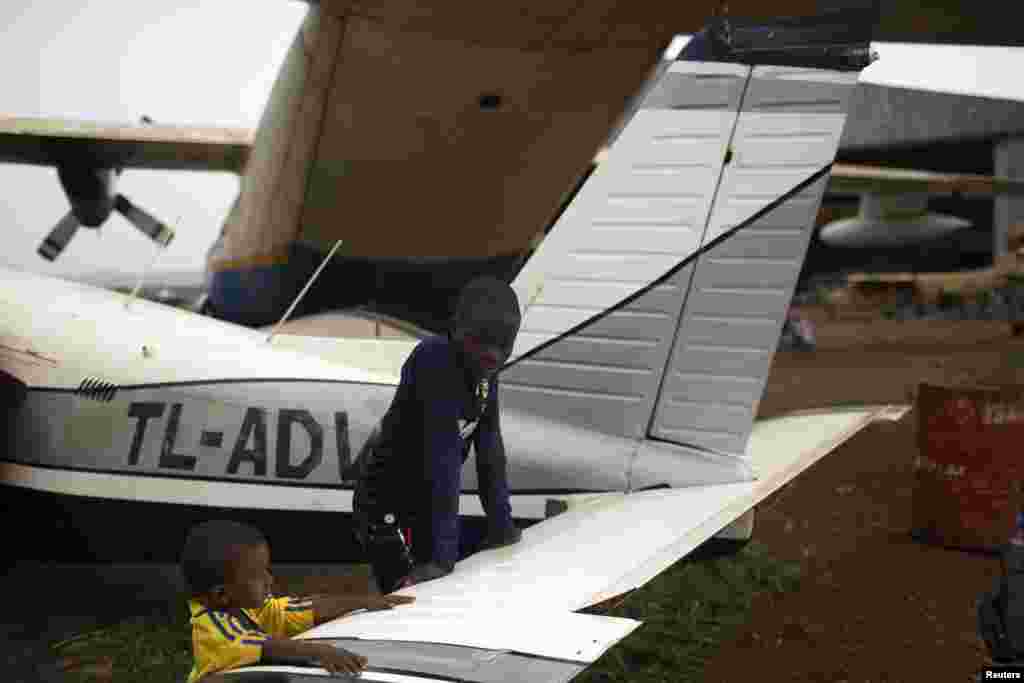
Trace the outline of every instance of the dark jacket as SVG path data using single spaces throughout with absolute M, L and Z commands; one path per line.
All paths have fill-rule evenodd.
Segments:
M 472 380 L 453 344 L 447 337 L 432 337 L 418 344 L 403 366 L 399 385 L 390 407 L 381 422 L 380 432 L 365 472 L 363 483 L 375 514 L 395 513 L 413 528 L 413 554 L 417 563 L 433 563 L 450 570 L 458 559 L 459 545 L 458 512 L 462 465 L 468 457 L 470 444 L 474 445 L 480 495 L 491 529 L 499 532 L 512 527 L 505 451 L 500 428 L 497 378 L 491 380 L 485 391 Z

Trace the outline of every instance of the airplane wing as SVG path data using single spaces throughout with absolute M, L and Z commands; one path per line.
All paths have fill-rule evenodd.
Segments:
M 829 192 L 859 194 L 865 193 L 880 194 L 899 194 L 922 193 L 933 195 L 955 194 L 988 196 L 1002 194 L 1024 195 L 1024 180 L 1016 180 L 1003 177 L 968 174 L 953 174 L 916 170 L 836 163 L 832 168 Z
M 245 130 L 226 128 L 158 125 L 145 123 L 136 125 L 41 118 L 25 118 L 0 116 L 0 163 L 51 165 L 70 159 L 89 161 L 102 168 L 116 168 L 131 167 L 153 169 L 241 172 L 247 160 L 252 141 L 252 132 Z
M 417 597 L 416 603 L 389 611 L 360 613 L 316 627 L 299 638 L 333 641 L 370 658 L 370 669 L 362 675 L 365 680 L 393 680 L 388 672 L 401 671 L 406 680 L 496 681 L 501 680 L 568 681 L 639 625 L 635 620 L 578 614 L 579 610 L 640 587 L 873 421 L 902 418 L 908 408 L 900 406 L 866 406 L 810 411 L 759 421 L 750 438 L 747 452 L 758 475 L 755 481 L 620 493 L 568 496 L 566 511 L 525 530 L 520 544 L 476 554 L 459 563 L 451 575 L 400 591 Z M 275 670 L 299 676 L 310 669 L 260 666 L 240 669 L 232 674 L 242 677 Z

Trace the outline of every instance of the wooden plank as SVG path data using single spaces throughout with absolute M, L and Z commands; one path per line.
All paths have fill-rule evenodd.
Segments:
M 50 165 L 65 161 L 82 161 L 110 167 L 132 167 L 175 170 L 201 170 L 241 172 L 247 160 L 253 137 L 250 130 L 212 127 L 106 123 L 65 119 L 0 116 L 0 163 L 17 163 Z
M 300 238 L 326 248 L 343 237 L 345 255 L 371 258 L 397 256 L 395 236 L 401 234 L 400 253 L 421 257 L 478 258 L 519 253 L 548 222 L 606 138 L 627 97 L 637 90 L 650 64 L 647 50 L 605 50 L 581 54 L 561 50 L 542 52 L 472 45 L 417 33 L 386 30 L 376 23 L 351 19 L 331 90 L 303 210 Z M 500 96 L 500 107 L 480 107 L 480 97 L 489 94 Z
M 1024 195 L 1024 180 L 1013 180 L 1008 178 L 970 174 L 957 174 L 939 173 L 921 170 L 902 169 L 850 164 L 834 164 L 832 171 L 829 191 L 834 192 L 889 194 L 912 193 L 979 195 L 988 196 L 1002 194 Z

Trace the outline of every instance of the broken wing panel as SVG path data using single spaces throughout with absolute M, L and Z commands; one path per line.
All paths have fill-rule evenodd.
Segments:
M 634 620 L 573 613 L 559 609 L 560 605 L 538 609 L 534 604 L 527 608 L 503 607 L 497 610 L 489 605 L 461 605 L 451 608 L 425 601 L 389 610 L 357 614 L 316 627 L 297 637 L 302 639 L 343 638 L 348 637 L 371 640 L 451 644 L 488 650 L 510 651 L 571 662 L 588 663 L 595 661 L 610 647 L 633 631 L 640 623 Z
M 477 554 L 459 563 L 452 575 L 402 591 L 417 597 L 416 610 L 445 614 L 447 610 L 505 610 L 543 614 L 577 610 L 644 584 L 876 418 L 886 417 L 890 407 L 865 407 L 797 414 L 759 422 L 749 442 L 748 457 L 758 473 L 757 481 L 637 492 L 632 494 L 610 493 L 574 498 L 568 511 L 525 530 L 520 544 Z M 409 611 L 357 615 L 325 625 L 315 631 L 321 637 L 358 635 L 361 623 L 382 639 L 388 637 L 381 620 L 401 621 Z M 569 641 L 569 631 L 550 634 L 558 646 Z M 444 629 L 435 623 L 428 639 L 445 638 Z M 506 641 L 494 640 L 496 647 L 509 647 Z

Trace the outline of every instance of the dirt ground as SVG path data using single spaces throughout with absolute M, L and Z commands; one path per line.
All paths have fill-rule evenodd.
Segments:
M 917 414 L 912 410 L 901 422 L 873 424 L 760 505 L 754 537 L 779 558 L 800 562 L 804 579 L 796 593 L 756 600 L 746 627 L 716 653 L 706 668 L 705 681 L 823 682 L 968 681 L 987 661 L 983 644 L 976 635 L 975 600 L 982 591 L 989 590 L 1000 569 L 993 555 L 944 549 L 919 543 L 910 538 Z M 1012 337 L 1007 323 L 916 321 L 872 325 L 818 321 L 819 350 L 810 353 L 779 352 L 759 412 L 763 415 L 839 403 L 908 401 L 919 382 L 964 386 L 995 383 L 1024 383 L 1024 339 Z

